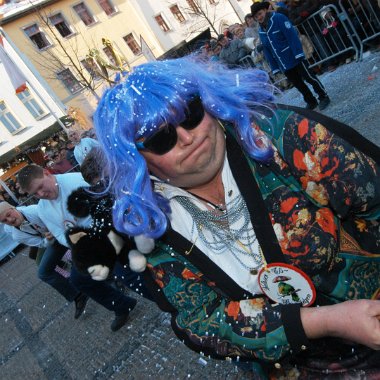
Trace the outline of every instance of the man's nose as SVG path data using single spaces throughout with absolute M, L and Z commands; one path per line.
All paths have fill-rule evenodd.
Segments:
M 37 198 L 41 198 L 43 195 L 43 191 L 38 191 L 34 194 Z
M 176 129 L 177 134 L 178 138 L 178 143 L 185 145 L 188 145 L 192 143 L 194 138 L 193 135 L 190 130 L 186 130 L 186 129 L 180 126 L 179 125 Z

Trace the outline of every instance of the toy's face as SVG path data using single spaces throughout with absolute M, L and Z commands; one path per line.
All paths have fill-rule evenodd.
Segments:
M 102 281 L 106 280 L 109 274 L 109 268 L 105 266 L 98 264 L 100 265 L 95 265 L 90 267 L 87 269 L 89 274 L 90 274 L 92 279 L 96 281 Z

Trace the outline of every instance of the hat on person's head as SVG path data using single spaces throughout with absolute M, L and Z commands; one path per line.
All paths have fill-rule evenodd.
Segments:
M 2 201 L 0 204 L 0 214 L 1 214 L 6 211 L 10 209 L 12 209 L 15 207 L 13 206 L 7 202 L 6 201 Z
M 269 9 L 270 5 L 270 3 L 266 1 L 262 1 L 264 2 L 255 2 L 255 3 L 251 5 L 251 13 L 252 17 L 256 17 L 255 16 L 259 11 L 264 9 L 267 10 Z

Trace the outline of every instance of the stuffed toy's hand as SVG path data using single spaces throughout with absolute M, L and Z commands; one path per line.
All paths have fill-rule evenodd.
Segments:
M 142 272 L 145 270 L 147 261 L 144 255 L 150 253 L 154 248 L 155 244 L 153 239 L 146 237 L 142 235 L 134 236 L 134 239 L 136 244 L 137 250 L 131 250 L 128 255 L 129 259 L 129 265 L 131 270 L 137 272 Z

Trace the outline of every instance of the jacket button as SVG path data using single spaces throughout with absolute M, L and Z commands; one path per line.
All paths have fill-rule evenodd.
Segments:
M 257 275 L 258 274 L 258 270 L 256 269 L 251 269 L 250 272 L 251 275 Z
M 304 345 L 301 345 L 301 350 L 304 351 L 308 348 Z
M 279 363 L 275 363 L 274 365 L 276 369 L 280 369 L 281 368 L 281 364 Z

